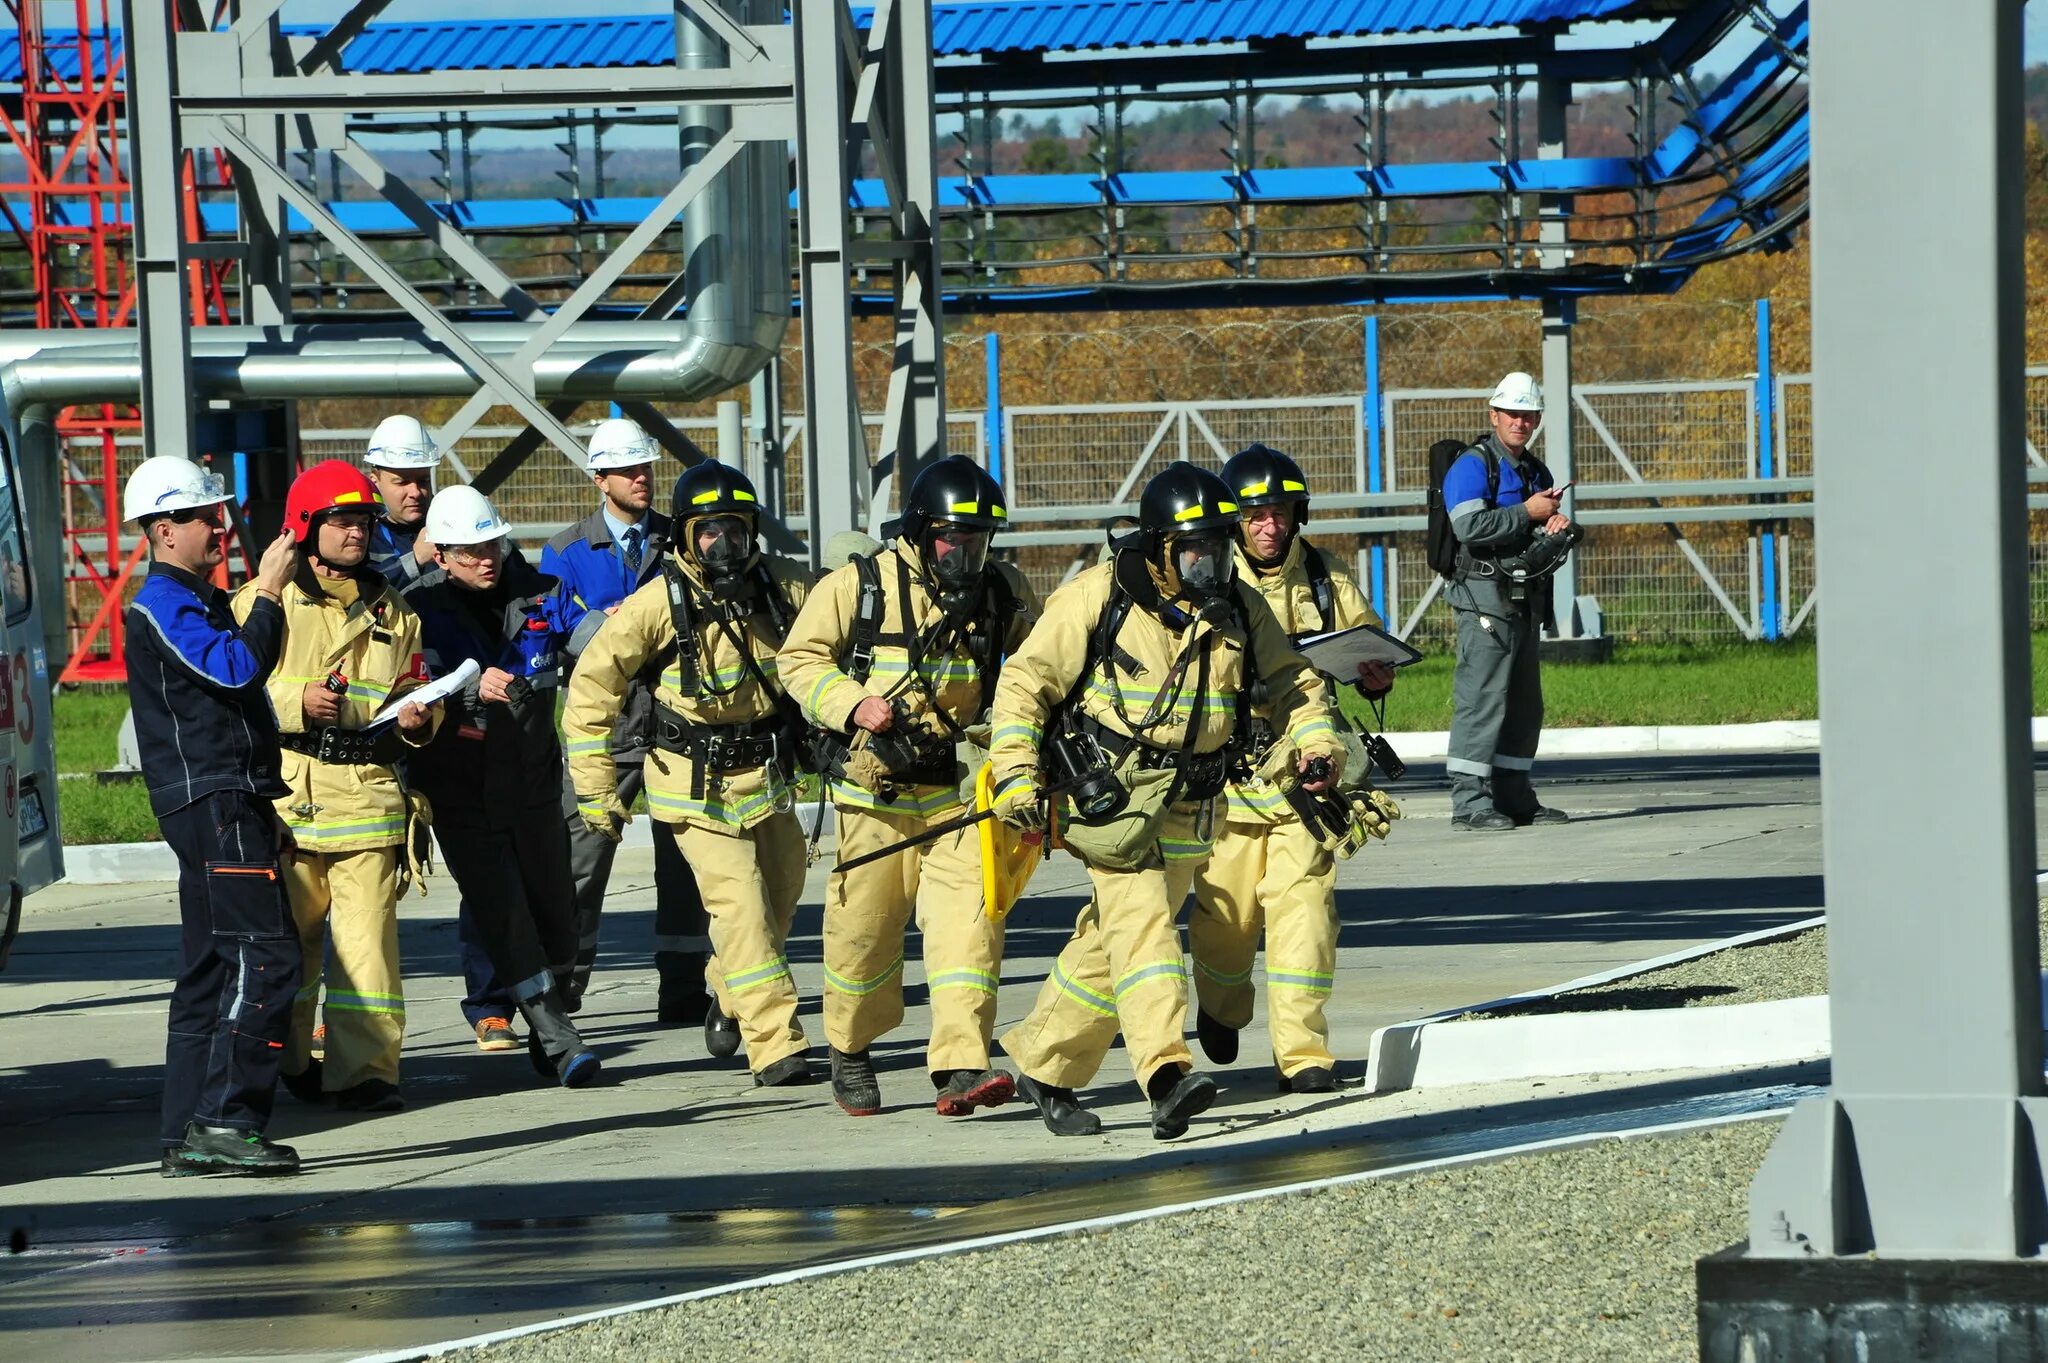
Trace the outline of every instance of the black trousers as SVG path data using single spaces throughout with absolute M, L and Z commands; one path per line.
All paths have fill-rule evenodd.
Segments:
M 653 929 L 653 957 L 659 981 L 658 997 L 661 1004 L 678 1004 L 705 996 L 705 966 L 710 953 L 709 919 L 693 869 L 683 857 L 672 826 L 652 820 L 656 898 Z M 580 998 L 589 984 L 600 943 L 602 907 L 618 845 L 589 829 L 577 811 L 573 787 L 565 778 L 562 810 L 570 842 L 570 858 L 578 910 L 578 949 L 574 976 L 569 986 L 571 998 Z M 620 800 L 630 807 L 644 786 L 644 768 L 641 762 L 620 762 L 615 767 Z
M 567 981 L 576 957 L 577 929 L 573 882 L 570 873 L 567 831 L 552 803 L 518 811 L 507 827 L 493 828 L 439 820 L 434 830 L 475 932 L 499 984 L 517 1001 L 528 1001 Z M 437 808 L 454 808 L 453 802 L 437 802 Z
M 260 1133 L 268 1123 L 290 1023 L 292 1003 L 302 978 L 302 954 L 279 869 L 275 819 L 269 802 L 246 792 L 216 792 L 160 819 L 162 835 L 178 859 L 182 945 L 180 969 L 170 1003 L 161 1132 L 164 1146 L 180 1144 L 191 1121 Z

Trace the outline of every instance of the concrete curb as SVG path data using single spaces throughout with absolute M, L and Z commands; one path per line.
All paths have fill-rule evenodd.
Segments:
M 1658 1014 L 1737 1014 L 1766 1005 L 1737 1005 L 1698 1009 L 1637 1010 L 1456 1022 L 1458 1017 L 1495 1011 L 1637 976 L 1707 955 L 1795 935 L 1825 923 L 1824 914 L 1776 927 L 1747 932 L 1550 986 L 1379 1028 L 1369 1042 L 1367 1092 L 1376 1093 L 1436 1085 L 1485 1082 L 1491 1079 L 1649 1069 L 1691 1068 L 1684 1051 L 1670 1052 L 1660 1031 L 1631 1053 L 1627 1037 L 1638 1021 Z M 1598 1028 L 1564 1028 L 1530 1042 L 1524 1024 L 1568 1021 L 1581 1024 L 1588 1022 L 1614 1024 L 1615 1038 L 1591 1034 Z M 1581 1065 L 1574 1044 L 1605 1057 L 1623 1053 L 1631 1062 Z M 1734 1045 L 1727 1042 L 1686 1038 L 1682 1045 Z M 1826 1054 L 1826 1008 L 1822 1004 L 1822 1054 Z M 1760 1013 L 1756 1019 L 1777 1028 L 1781 1021 Z M 1549 1066 L 1531 1071 L 1514 1068 L 1532 1063 Z M 1489 1040 L 1488 1031 L 1502 1032 Z
M 1538 757 L 1613 756 L 1655 753 L 1750 752 L 1762 753 L 1817 750 L 1821 744 L 1819 720 L 1696 726 L 1628 726 L 1544 729 Z M 1404 760 L 1441 760 L 1449 753 L 1447 731 L 1417 731 L 1385 735 Z M 2048 742 L 2048 718 L 2034 720 L 2034 742 Z

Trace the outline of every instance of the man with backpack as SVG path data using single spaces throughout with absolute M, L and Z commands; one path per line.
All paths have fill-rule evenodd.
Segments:
M 1226 1065 L 1238 1057 L 1238 1032 L 1250 1022 L 1253 1006 L 1252 967 L 1263 934 L 1266 941 L 1268 1028 L 1281 1093 L 1323 1093 L 1336 1089 L 1335 1066 L 1324 1009 L 1332 989 L 1339 927 L 1335 902 L 1335 855 L 1297 813 L 1280 787 L 1256 777 L 1232 780 L 1211 857 L 1196 874 L 1188 933 L 1197 997 L 1197 1035 L 1208 1059 Z M 1381 622 L 1350 574 L 1302 535 L 1311 496 L 1300 464 L 1282 452 L 1256 443 L 1228 460 L 1221 475 L 1237 500 L 1237 578 L 1261 596 L 1290 639 Z M 1384 695 L 1393 685 L 1392 668 L 1366 663 L 1357 681 L 1370 696 Z M 1278 735 L 1256 714 L 1249 760 L 1256 766 Z
M 1195 1069 L 1184 1036 L 1187 979 L 1175 918 L 1199 868 L 1211 853 L 1217 802 L 1245 758 L 1245 742 L 1259 710 L 1277 735 L 1265 765 L 1279 780 L 1318 792 L 1337 784 L 1346 754 L 1329 716 L 1326 683 L 1296 651 L 1260 595 L 1234 580 L 1235 494 L 1215 474 L 1178 460 L 1152 478 L 1141 493 L 1137 529 L 1112 541 L 1111 560 L 1083 572 L 1051 596 L 1042 621 L 1009 660 L 996 689 L 992 754 L 995 811 L 1014 827 L 1044 829 L 1054 800 L 1064 843 L 1088 868 L 1094 893 L 1041 988 L 1033 1012 L 1002 1037 L 1020 1072 L 1019 1086 L 1055 1136 L 1094 1135 L 1100 1119 L 1079 1106 L 1074 1090 L 1091 1082 L 1120 1029 L 1139 1086 L 1150 1100 L 1154 1138 L 1175 1139 L 1217 1096 L 1215 1080 Z
M 1452 789 L 1454 828 L 1484 832 L 1568 822 L 1568 815 L 1539 801 L 1529 779 L 1544 717 L 1537 640 L 1548 613 L 1548 580 L 1528 571 L 1531 553 L 1548 537 L 1572 535 L 1572 521 L 1558 510 L 1563 492 L 1528 446 L 1542 419 L 1542 395 L 1531 375 L 1514 371 L 1503 378 L 1489 400 L 1490 435 L 1460 452 L 1432 449 L 1430 563 L 1449 580 L 1444 593 L 1457 618 L 1457 649 L 1447 767 Z
M 1017 569 L 987 558 L 993 532 L 1007 520 L 1002 489 L 988 473 L 966 458 L 951 455 L 922 469 L 903 498 L 899 535 L 891 545 L 829 573 L 808 596 L 778 657 L 782 684 L 820 734 L 818 757 L 836 812 L 840 862 L 882 851 L 957 817 L 980 764 L 982 747 L 968 733 L 985 722 L 1004 657 L 1018 646 L 1036 613 L 1036 596 Z M 986 910 L 980 830 L 969 826 L 829 877 L 823 911 L 824 1009 L 835 1101 L 851 1116 L 873 1115 L 881 1102 L 868 1048 L 903 1020 L 904 933 L 913 910 L 921 933 L 933 1026 L 926 1056 L 940 1116 L 961 1116 L 1009 1101 L 1015 1080 L 989 1060 L 1003 945 L 1003 925 Z

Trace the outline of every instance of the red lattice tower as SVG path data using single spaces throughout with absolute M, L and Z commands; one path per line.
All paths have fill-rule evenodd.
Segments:
M 121 165 L 125 134 L 121 47 L 111 22 L 112 0 L 73 0 L 74 22 L 70 31 L 46 29 L 46 0 L 1 0 L 17 24 L 23 77 L 19 120 L 0 107 L 0 127 L 18 155 L 23 179 L 0 185 L 0 206 L 29 256 L 40 329 L 125 328 L 133 319 L 135 296 L 130 266 L 129 186 Z M 64 410 L 56 424 L 62 452 L 66 591 L 73 643 L 59 681 L 123 681 L 126 677 L 121 618 L 126 588 L 142 557 L 141 546 L 122 552 L 119 498 L 125 472 L 122 439 L 140 435 L 140 416 L 135 408 L 105 404 Z M 225 286 L 230 262 L 195 263 L 189 271 L 194 324 L 229 321 Z M 198 201 L 189 157 L 184 179 L 187 240 L 199 238 Z M 216 161 L 216 182 L 225 178 L 225 167 Z M 26 206 L 25 222 L 14 205 Z

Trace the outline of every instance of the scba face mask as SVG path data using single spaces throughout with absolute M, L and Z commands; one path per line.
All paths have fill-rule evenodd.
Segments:
M 926 561 L 937 583 L 944 590 L 958 590 L 970 587 L 980 581 L 986 565 L 991 538 L 990 531 L 942 523 L 933 527 L 926 537 L 923 548 Z
M 754 534 L 752 525 L 743 517 L 736 515 L 723 515 L 695 520 L 689 530 L 692 551 L 707 575 L 714 579 L 730 577 L 744 569 L 754 553 Z
M 1215 531 L 1181 536 L 1171 541 L 1170 550 L 1174 571 L 1186 595 L 1197 601 L 1213 599 L 1222 595 L 1231 582 L 1234 570 L 1233 543 L 1227 532 Z

